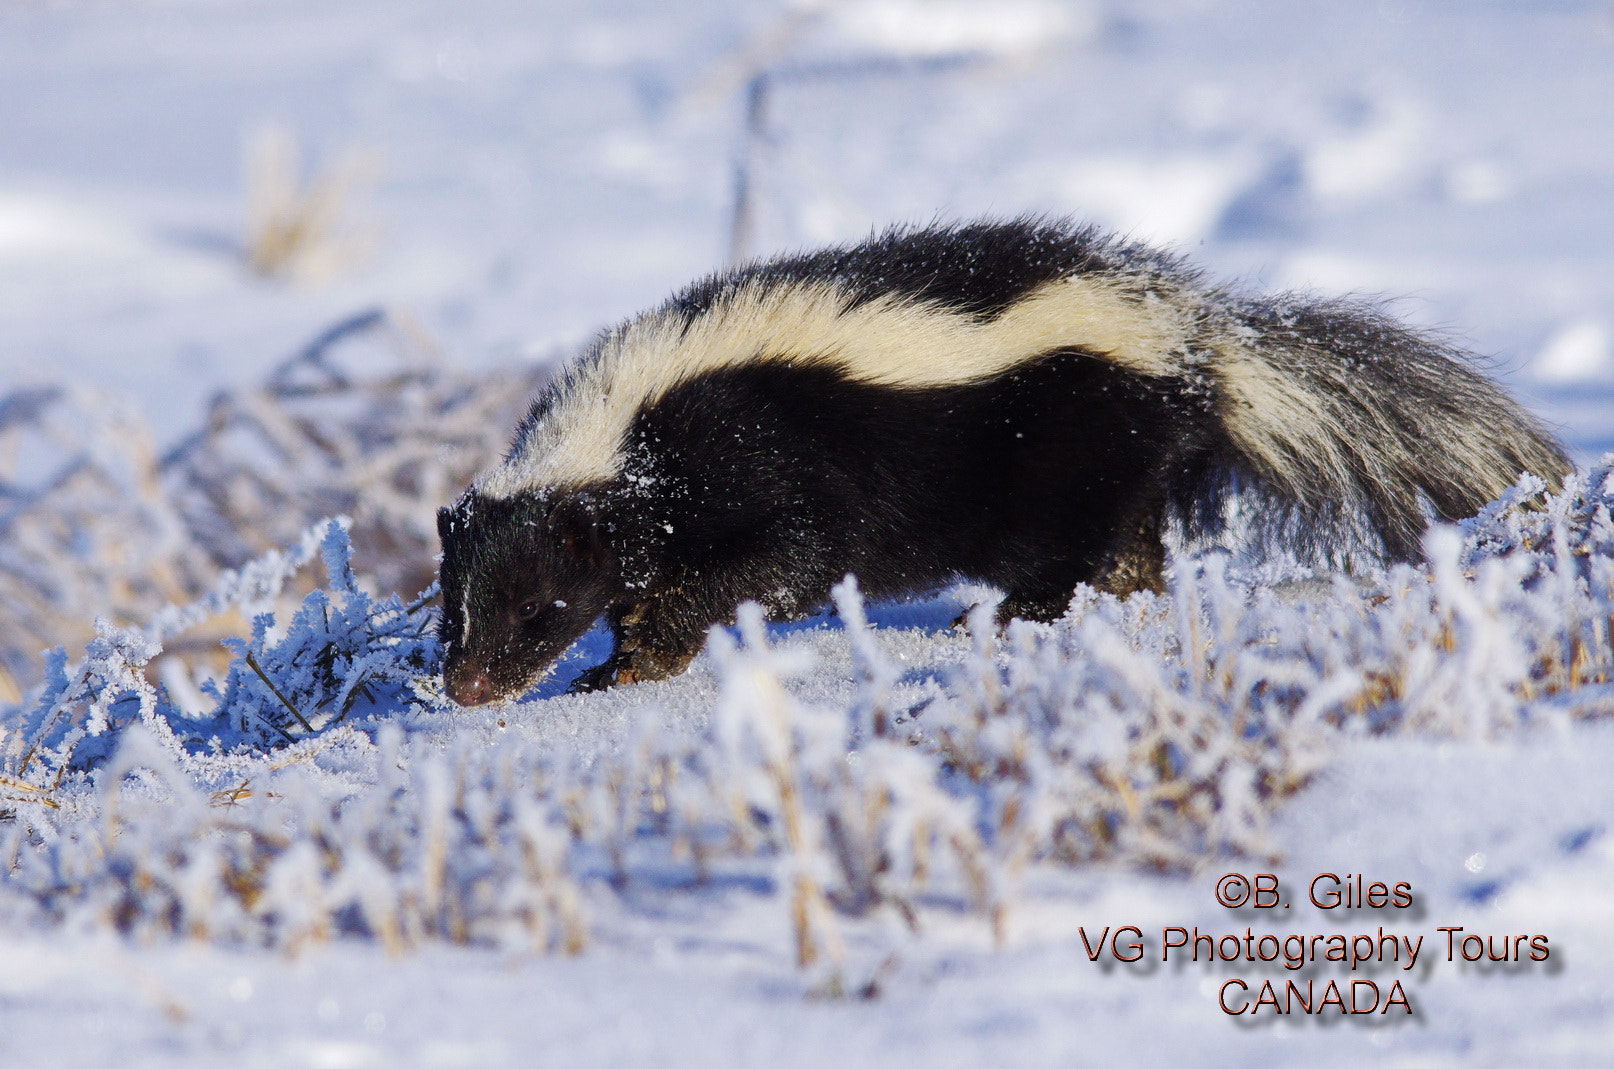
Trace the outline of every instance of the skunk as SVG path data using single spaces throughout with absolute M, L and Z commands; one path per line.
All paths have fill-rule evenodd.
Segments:
M 861 243 L 750 264 L 697 282 L 660 306 L 609 331 L 541 392 L 504 458 L 439 515 L 446 693 L 465 706 L 520 695 L 603 613 L 616 641 L 611 657 L 579 679 L 578 689 L 669 677 L 686 668 L 712 626 L 752 599 L 781 619 L 812 612 L 848 572 L 875 598 L 926 591 L 963 576 L 1003 589 L 1002 618 L 1057 619 L 1081 582 L 1119 594 L 1162 588 L 1162 529 L 1214 533 L 1231 493 L 1254 494 L 1267 528 L 1299 549 L 1413 559 L 1427 520 L 1468 517 L 1529 471 L 1555 482 L 1569 471 L 1564 449 L 1449 345 L 1413 331 L 1367 303 L 1292 296 L 1248 296 L 1209 283 L 1177 257 L 1071 222 L 1024 219 L 886 230 Z

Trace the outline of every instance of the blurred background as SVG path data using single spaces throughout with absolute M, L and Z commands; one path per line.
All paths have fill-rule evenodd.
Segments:
M 1239 285 L 1393 297 L 1398 314 L 1471 345 L 1586 458 L 1614 446 L 1614 11 L 1608 0 L 999 0 L 752 0 L 459 0 L 210 0 L 6 2 L 0 9 L 0 599 L 11 673 L 26 677 L 39 648 L 99 613 L 139 620 L 334 510 L 355 514 L 360 552 L 384 589 L 418 590 L 431 576 L 431 514 L 497 449 L 542 370 L 617 320 L 735 259 L 861 236 L 887 223 L 1033 212 L 1082 216 L 1183 252 Z
M 0 368 L 4 386 L 78 378 L 136 402 L 165 444 L 194 428 L 213 388 L 255 381 L 334 320 L 372 305 L 407 310 L 447 360 L 474 367 L 550 355 L 722 264 L 731 254 L 738 168 L 750 187 L 742 256 L 855 237 L 892 221 L 1031 212 L 1074 213 L 1177 248 L 1250 285 L 1391 294 L 1411 319 L 1449 327 L 1535 382 L 1602 381 L 1614 372 L 1614 5 L 1590 0 L 1367 0 L 1300 4 L 1278 0 L 871 0 L 785 4 L 712 0 L 353 2 L 282 0 L 44 3 L 10 0 L 0 7 Z M 253 233 L 277 182 L 332 201 L 285 263 L 254 263 Z M 1571 431 L 1591 448 L 1614 440 L 1571 416 Z

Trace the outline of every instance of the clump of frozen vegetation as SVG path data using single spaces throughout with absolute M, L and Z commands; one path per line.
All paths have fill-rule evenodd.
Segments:
M 702 667 L 717 681 L 694 718 L 640 711 L 622 733 L 493 731 L 545 719 L 546 701 L 465 714 L 441 698 L 430 606 L 366 594 L 354 579 L 345 528 L 333 523 L 219 581 L 212 594 L 134 631 L 104 626 L 78 663 L 53 653 L 44 684 L 4 718 L 0 788 L 0 909 L 15 918 L 289 948 L 331 937 L 371 938 L 397 949 L 430 940 L 577 953 L 589 944 L 591 907 L 619 894 L 700 895 L 721 875 L 742 875 L 777 910 L 798 962 L 836 985 L 851 933 L 879 914 L 921 934 L 931 913 L 972 914 L 999 936 L 1032 869 L 1107 863 L 1182 872 L 1227 856 L 1267 856 L 1272 811 L 1323 766 L 1341 734 L 1409 732 L 1447 736 L 1489 736 L 1614 712 L 1614 470 L 1611 456 L 1550 497 L 1532 477 L 1464 526 L 1430 533 L 1427 564 L 1277 587 L 1252 581 L 1219 553 L 1178 561 L 1170 594 L 1119 600 L 1084 590 L 1059 624 L 992 627 L 989 605 L 972 612 L 966 633 L 934 636 L 940 666 L 920 672 L 893 657 L 850 580 L 835 591 L 851 678 L 811 687 L 832 669 L 795 635 L 768 629 L 754 605 L 713 636 Z M 185 708 L 143 672 L 166 640 L 207 615 L 235 612 L 253 619 L 250 639 L 236 642 L 223 684 L 197 688 L 207 708 Z M 317 558 L 327 578 L 282 625 L 261 608 Z M 604 714 L 623 699 L 620 691 L 553 702 Z
M 473 374 L 448 370 L 425 333 L 405 313 L 377 309 L 334 323 L 258 386 L 220 393 L 212 402 L 204 426 L 165 453 L 156 447 L 150 428 L 129 409 L 86 389 L 45 387 L 0 394 L 0 703 L 41 681 L 37 651 L 54 646 L 76 648 L 96 637 L 90 621 L 103 616 L 122 628 L 143 625 L 168 604 L 185 604 L 206 594 L 226 571 L 242 569 L 327 515 L 347 515 L 368 576 L 383 590 L 415 591 L 429 584 L 436 541 L 434 514 L 505 443 L 506 434 L 547 369 L 538 367 Z M 215 654 L 222 636 L 244 632 L 244 622 L 221 613 L 198 621 L 188 634 L 167 636 L 166 649 Z M 308 587 L 293 582 L 279 608 L 288 614 Z

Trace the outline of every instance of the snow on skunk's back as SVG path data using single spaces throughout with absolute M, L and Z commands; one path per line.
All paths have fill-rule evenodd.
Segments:
M 708 278 L 608 333 L 536 400 L 506 459 L 485 472 L 453 507 L 440 511 L 447 691 L 464 705 L 518 695 L 603 613 L 615 634 L 615 653 L 579 681 L 584 688 L 670 676 L 689 664 L 711 624 L 730 620 L 739 602 L 757 599 L 779 618 L 812 611 L 848 571 L 874 596 L 915 592 L 964 576 L 1005 590 L 1004 614 L 1047 620 L 1062 613 L 1076 584 L 1088 581 L 1120 594 L 1161 585 L 1163 522 L 1209 523 L 1233 480 L 1257 489 L 1270 504 L 1270 527 L 1313 547 L 1365 543 L 1396 559 L 1415 555 L 1426 506 L 1446 520 L 1471 514 L 1528 470 L 1555 481 L 1568 470 L 1564 452 L 1538 424 L 1454 351 L 1364 304 L 1293 297 L 1244 297 L 1209 284 L 1175 257 L 1082 226 L 1025 219 L 886 231 L 860 244 L 762 262 Z

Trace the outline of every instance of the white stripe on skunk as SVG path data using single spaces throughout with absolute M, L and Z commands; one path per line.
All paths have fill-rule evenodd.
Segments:
M 1161 523 L 1214 526 L 1224 494 L 1237 482 L 1269 501 L 1270 529 L 1316 546 L 1369 545 L 1394 558 L 1413 556 L 1426 515 L 1460 518 L 1501 493 L 1526 469 L 1555 482 L 1568 468 L 1560 446 L 1451 347 L 1405 328 L 1371 305 L 1291 296 L 1247 297 L 1211 284 L 1172 256 L 1067 223 L 1024 220 L 886 231 L 861 244 L 768 261 L 710 278 L 608 333 L 539 397 L 507 456 L 441 516 L 449 693 L 467 703 L 518 692 L 603 611 L 617 633 L 618 652 L 588 680 L 592 685 L 665 675 L 688 663 L 709 626 L 751 597 L 786 615 L 823 603 L 830 585 L 852 570 L 875 595 L 919 590 L 961 575 L 1005 587 L 1008 611 L 1045 618 L 1061 612 L 1075 583 L 1089 580 L 1120 592 L 1159 585 Z
M 1077 276 L 1048 282 L 996 318 L 984 321 L 923 300 L 888 295 L 854 306 L 855 295 L 827 280 L 772 285 L 756 280 L 743 283 L 690 324 L 675 306 L 649 312 L 608 333 L 589 357 L 570 368 L 557 385 L 551 407 L 517 441 L 511 459 L 480 478 L 477 490 L 497 498 L 551 486 L 579 486 L 620 475 L 627 430 L 641 409 L 661 399 L 672 387 L 720 369 L 758 361 L 829 364 L 849 378 L 876 385 L 922 388 L 979 381 L 1058 348 L 1080 348 L 1104 355 L 1125 367 L 1152 375 L 1181 374 L 1193 313 L 1184 300 L 1169 298 L 1141 302 L 1128 298 L 1120 279 Z

